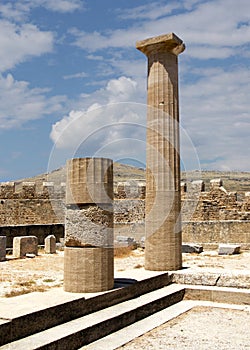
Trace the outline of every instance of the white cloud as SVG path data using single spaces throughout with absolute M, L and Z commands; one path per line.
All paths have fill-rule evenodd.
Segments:
M 116 138 L 123 138 L 128 136 L 118 124 L 122 123 L 145 123 L 145 114 L 136 113 L 134 109 L 142 109 L 145 113 L 145 105 L 140 106 L 134 102 L 137 86 L 136 82 L 129 78 L 121 77 L 118 79 L 113 79 L 108 82 L 105 88 L 98 90 L 91 96 L 83 96 L 84 101 L 79 102 L 79 108 L 82 104 L 82 109 L 71 111 L 69 114 L 53 125 L 50 137 L 56 144 L 56 148 L 66 148 L 75 149 L 82 142 L 98 130 L 101 130 L 108 125 L 115 124 L 116 127 L 106 129 L 105 133 L 93 138 L 93 148 L 98 144 L 100 148 L 106 143 L 113 139 L 115 132 Z
M 8 129 L 14 127 L 18 127 L 26 123 L 31 120 L 39 119 L 44 116 L 49 114 L 62 112 L 64 106 L 67 100 L 64 96 L 58 96 L 50 98 L 47 98 L 46 93 L 49 92 L 45 89 L 31 89 L 28 82 L 22 81 L 16 81 L 11 74 L 8 74 L 6 78 L 0 75 L 0 103 L 1 107 L 0 114 L 0 129 Z
M 203 71 L 190 71 L 191 74 L 199 74 L 198 79 L 195 83 L 185 86 L 185 83 L 181 87 L 181 120 L 186 130 L 192 139 L 197 149 L 203 168 L 223 170 L 226 168 L 233 170 L 249 170 L 248 149 L 250 127 L 249 110 L 249 100 L 247 92 L 250 88 L 250 70 L 239 67 L 231 71 L 221 69 L 207 69 Z
M 108 30 L 101 32 L 86 33 L 74 28 L 71 33 L 75 39 L 74 44 L 88 52 L 95 52 L 103 54 L 102 68 L 108 67 L 115 72 L 130 77 L 138 83 L 134 98 L 138 97 L 141 102 L 146 98 L 146 58 L 139 54 L 137 60 L 129 53 L 135 52 L 135 42 L 145 38 L 174 31 L 186 44 L 187 48 L 180 60 L 181 79 L 184 83 L 180 85 L 181 93 L 181 118 L 184 128 L 193 141 L 199 155 L 203 168 L 214 169 L 249 170 L 248 142 L 250 129 L 248 92 L 250 88 L 250 82 L 249 69 L 246 62 L 240 59 L 249 57 L 250 31 L 250 2 L 246 0 L 240 0 L 236 2 L 232 0 L 214 0 L 208 1 L 187 0 L 183 1 L 169 1 L 166 8 L 162 7 L 162 12 L 159 11 L 161 2 L 154 2 L 147 6 L 136 7 L 119 13 L 121 18 L 130 20 L 130 24 L 126 29 Z M 113 49 L 119 49 L 120 59 L 107 57 L 107 53 L 113 54 L 119 51 Z M 231 62 L 227 58 L 235 57 Z M 101 98 L 102 94 L 93 94 Z
M 25 4 L 16 3 L 10 2 L 8 2 L 4 4 L 2 2 L 0 5 L 0 13 L 1 17 L 7 19 L 12 20 L 19 21 L 23 20 L 26 16 L 27 12 L 29 12 L 29 7 L 27 3 Z
M 102 61 L 104 58 L 103 56 L 98 55 L 94 55 L 90 54 L 92 55 L 87 55 L 87 58 L 90 60 Z
M 124 19 L 129 19 L 138 20 L 145 19 L 150 20 L 154 20 L 164 16 L 172 13 L 172 11 L 181 8 L 182 6 L 181 2 L 173 1 L 172 3 L 168 4 L 164 2 L 153 2 L 153 3 L 140 6 L 128 9 L 120 9 L 117 11 L 119 14 L 119 18 Z
M 89 75 L 88 74 L 84 72 L 80 72 L 78 73 L 72 74 L 63 76 L 63 79 L 67 80 L 70 79 L 76 79 L 81 78 L 79 79 L 85 78 Z
M 166 14 L 162 17 L 156 20 L 141 21 L 136 22 L 125 29 L 110 30 L 102 33 L 95 31 L 91 33 L 81 31 L 76 28 L 71 29 L 71 33 L 75 39 L 74 44 L 83 49 L 90 52 L 111 48 L 127 49 L 130 47 L 135 47 L 135 42 L 149 37 L 173 31 L 185 41 L 189 44 L 186 54 L 195 57 L 204 59 L 209 58 L 224 58 L 238 54 L 238 46 L 249 45 L 250 29 L 249 18 L 250 6 L 250 2 L 245 0 L 240 0 L 236 2 L 233 0 L 228 0 L 226 6 L 227 10 L 225 13 L 225 0 L 216 0 L 200 3 L 187 1 L 183 3 L 182 11 L 170 16 Z M 157 7 L 158 3 L 153 3 L 149 6 L 155 10 Z M 173 2 L 173 7 L 179 8 L 180 4 Z M 130 9 L 127 13 L 131 14 L 134 9 Z M 145 11 L 145 6 L 140 9 Z M 134 8 L 139 12 L 140 8 Z M 149 17 L 150 10 L 147 14 Z
M 83 8 L 84 2 L 83 0 L 56 0 L 50 1 L 52 0 L 32 0 L 31 2 L 37 5 L 38 6 L 43 6 L 48 9 L 53 11 L 64 12 L 73 12 L 77 10 L 79 10 Z
M 204 70 L 190 67 L 186 67 L 186 73 L 194 76 L 195 82 L 188 85 L 183 84 L 180 86 L 181 94 L 180 102 L 183 145 L 182 155 L 187 167 L 192 165 L 196 166 L 196 159 L 192 164 L 188 164 L 190 151 L 187 147 L 185 139 L 188 138 L 188 143 L 191 148 L 191 154 L 198 154 L 202 168 L 224 170 L 249 170 L 248 151 L 247 145 L 249 138 L 250 123 L 248 110 L 249 102 L 247 92 L 250 87 L 250 72 L 241 67 L 230 70 L 224 70 L 220 68 L 213 68 Z M 91 156 L 101 150 L 101 156 L 108 156 L 112 158 L 124 158 L 125 153 L 142 162 L 145 149 L 143 142 L 143 128 L 133 128 L 121 123 L 137 124 L 145 127 L 146 117 L 146 108 L 145 104 L 146 88 L 139 78 L 140 84 L 124 76 L 117 79 L 111 79 L 104 88 L 100 89 L 89 95 L 82 95 L 78 102 L 79 109 L 72 112 L 54 125 L 50 135 L 60 152 L 65 156 L 65 150 L 71 150 L 67 157 L 73 157 L 81 149 L 85 156 Z M 143 102 L 141 104 L 127 103 L 127 101 Z M 144 78 L 146 82 L 146 72 Z
M 84 1 L 80 0 L 52 0 L 54 1 L 48 0 L 18 0 L 14 1 L 10 1 L 0 4 L 0 13 L 1 17 L 11 20 L 18 21 L 22 21 L 26 19 L 29 15 L 32 9 L 39 7 L 43 7 L 51 11 L 63 13 L 71 13 L 77 10 L 82 10 L 84 7 Z
M 53 42 L 54 38 L 52 33 L 47 31 L 47 32 L 40 31 L 35 25 L 30 24 L 26 24 L 18 26 L 7 21 L 0 21 L 0 70 L 1 72 L 5 71 L 14 67 L 18 64 L 28 59 L 33 56 L 39 56 L 45 53 L 52 51 L 53 47 Z

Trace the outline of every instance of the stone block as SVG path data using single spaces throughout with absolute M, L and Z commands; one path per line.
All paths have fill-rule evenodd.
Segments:
M 56 243 L 56 249 L 60 251 L 64 251 L 65 243 L 65 239 L 64 238 L 60 238 L 58 243 Z
M 221 255 L 228 255 L 239 254 L 240 252 L 240 245 L 225 244 L 221 244 L 219 245 L 218 254 Z
M 140 243 L 140 247 L 143 248 L 145 248 L 145 237 L 141 237 Z
M 0 194 L 1 198 L 12 198 L 14 197 L 15 189 L 15 183 L 13 182 L 6 182 L 4 183 L 0 183 Z
M 201 285 L 208 286 L 215 286 L 220 277 L 220 273 L 214 272 L 206 272 L 208 273 L 200 272 L 195 272 L 191 271 L 189 272 L 188 270 L 184 271 L 180 271 L 174 272 L 172 275 L 172 281 L 173 283 L 182 284 Z
M 223 182 L 222 179 L 212 179 L 211 181 L 210 179 L 210 184 L 212 188 L 217 188 L 223 186 Z
M 34 182 L 23 182 L 22 185 L 22 194 L 23 198 L 34 198 L 36 195 L 36 183 Z
M 139 182 L 138 185 L 139 198 L 141 199 L 145 199 L 146 193 L 146 183 L 144 182 Z
M 66 208 L 65 227 L 65 246 L 72 247 L 113 247 L 113 206 L 105 206 L 99 207 L 95 205 L 87 205 L 80 208 L 82 209 L 70 208 Z
M 54 182 L 43 182 L 43 193 L 49 196 L 50 195 L 54 194 L 55 188 Z
M 201 245 L 193 244 L 189 244 L 185 243 L 187 244 L 182 244 L 182 253 L 198 253 L 198 254 L 202 252 L 203 252 L 203 247 Z
M 48 254 L 52 254 L 56 253 L 56 237 L 54 235 L 50 235 L 45 238 L 45 253 Z
M 114 243 L 115 247 L 136 247 L 137 245 L 136 241 L 133 237 L 121 236 L 117 236 L 115 241 Z
M 79 204 L 102 203 L 111 203 L 113 199 L 113 163 L 111 159 L 103 158 L 75 158 L 67 161 L 67 177 L 66 200 L 66 204 Z
M 197 181 L 192 181 L 191 186 L 191 191 L 204 192 L 205 190 L 205 184 L 203 180 L 195 180 Z
M 38 240 L 36 236 L 23 236 L 19 237 L 14 237 L 13 242 L 13 256 L 17 258 L 24 257 L 27 255 L 25 254 L 33 254 L 38 255 Z
M 114 253 L 113 248 L 91 248 L 65 247 L 64 254 L 64 289 L 66 292 L 79 293 L 88 293 L 105 291 L 113 288 L 114 284 Z
M 0 236 L 0 261 L 4 261 L 6 258 L 6 236 Z

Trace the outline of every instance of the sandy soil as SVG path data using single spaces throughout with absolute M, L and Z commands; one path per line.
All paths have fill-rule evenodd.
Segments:
M 164 350 L 168 349 L 183 350 L 192 350 L 196 349 L 203 350 L 237 350 L 250 349 L 249 327 L 250 319 L 250 312 L 238 310 L 204 307 L 196 307 L 188 312 L 137 338 L 118 349 L 131 350 L 139 350 L 143 349 L 152 350 Z
M 155 349 L 159 350 L 163 349 L 192 350 L 190 349 L 209 350 L 219 349 L 224 350 L 228 349 L 235 350 L 250 349 L 250 339 L 249 334 L 250 314 L 249 309 L 244 311 L 209 307 L 198 307 L 168 322 L 119 348 L 120 350 L 125 349 L 136 350 L 143 349 L 148 350 Z M 63 261 L 64 253 L 60 251 L 52 255 L 47 255 L 40 251 L 38 256 L 34 258 L 13 259 L 10 255 L 5 262 L 0 262 L 0 298 L 9 297 L 35 291 L 44 291 L 52 288 L 61 287 L 63 284 Z M 188 267 L 200 271 L 210 271 L 215 269 L 222 271 L 249 271 L 250 261 L 250 251 L 245 251 L 238 255 L 228 256 L 218 256 L 217 252 L 208 251 L 200 254 L 183 254 L 183 266 Z M 133 251 L 127 256 L 119 258 L 115 258 L 115 272 L 122 271 L 129 271 L 133 269 L 144 269 L 144 252 L 141 248 Z
M 13 259 L 10 255 L 5 262 L 0 262 L 0 297 L 8 297 L 35 291 L 43 291 L 63 285 L 63 252 L 58 250 L 57 254 L 49 255 L 45 254 L 41 250 L 36 258 Z M 201 271 L 217 269 L 230 271 L 249 270 L 250 262 L 250 251 L 245 251 L 238 255 L 228 256 L 218 256 L 217 252 L 209 251 L 199 254 L 183 254 L 183 267 L 191 267 Z M 127 256 L 120 258 L 115 258 L 115 271 L 124 271 L 134 269 L 144 269 L 144 251 L 141 249 L 136 249 Z

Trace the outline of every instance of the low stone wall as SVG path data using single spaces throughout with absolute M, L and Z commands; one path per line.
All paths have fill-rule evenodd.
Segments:
M 56 237 L 56 241 L 59 242 L 59 239 L 64 237 L 64 225 L 62 224 L 50 224 L 46 225 L 31 225 L 9 226 L 4 226 L 0 227 L 0 236 L 6 236 L 7 241 L 6 242 L 6 247 L 8 248 L 12 248 L 13 244 L 13 237 L 28 236 L 36 236 L 38 239 L 38 244 L 40 245 L 44 245 L 44 241 L 47 236 L 49 235 L 53 235 Z
M 215 248 L 220 243 L 235 243 L 240 244 L 242 249 L 250 249 L 250 221 L 246 221 L 234 220 L 230 221 L 226 220 L 224 221 L 201 221 L 183 222 L 182 226 L 183 238 L 183 242 L 189 242 L 198 243 L 203 245 L 208 248 Z
M 183 238 L 183 242 L 197 243 L 203 245 L 208 248 L 217 248 L 219 243 L 235 243 L 240 244 L 242 249 L 250 249 L 250 221 L 231 220 L 233 221 L 224 220 L 226 221 L 201 221 L 183 222 L 182 226 Z M 8 226 L 0 227 L 0 236 L 7 236 L 7 248 L 11 248 L 13 243 L 13 238 L 15 237 L 32 235 L 38 237 L 38 245 L 44 245 L 44 239 L 49 235 L 55 235 L 57 243 L 64 235 L 64 224 L 49 224 L 47 225 L 32 225 Z M 118 223 L 114 223 L 114 237 L 121 236 L 133 237 L 138 242 L 140 242 L 141 238 L 145 236 L 144 222 L 137 223 L 135 222 L 130 224 Z
M 217 249 L 219 243 L 240 244 L 242 249 L 250 249 L 250 221 L 231 220 L 233 221 L 224 220 L 226 221 L 202 221 L 182 222 L 182 242 L 202 244 L 206 249 Z M 144 222 L 139 223 L 132 223 L 128 224 L 116 223 L 114 227 L 115 237 L 120 235 L 123 236 L 133 237 L 138 242 L 140 242 L 141 238 L 145 236 L 145 231 Z
M 144 222 L 145 218 L 145 200 L 137 199 L 125 199 L 121 200 L 116 200 L 113 202 L 114 210 L 114 223 L 128 224 L 133 223 L 137 223 Z
M 115 223 L 114 226 L 114 235 L 115 241 L 117 236 L 122 236 L 134 238 L 137 242 L 140 242 L 141 238 L 144 237 L 145 237 L 145 226 L 144 222 L 140 222 L 142 223 L 132 223 L 128 224 L 120 223 Z
M 36 188 L 36 184 L 32 182 L 24 182 L 19 185 L 22 189 L 17 189 L 17 184 L 13 182 L 9 182 L 5 183 L 0 183 L 0 225 L 5 226 L 16 225 L 51 224 L 64 223 L 65 199 L 65 186 L 63 185 L 56 187 L 52 182 L 44 182 L 41 190 L 40 191 Z

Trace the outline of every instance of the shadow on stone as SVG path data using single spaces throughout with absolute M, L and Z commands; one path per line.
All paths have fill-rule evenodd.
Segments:
M 138 282 L 136 279 L 124 278 L 115 278 L 114 281 L 114 287 L 113 289 L 119 288 L 126 287 L 130 285 L 134 284 Z

